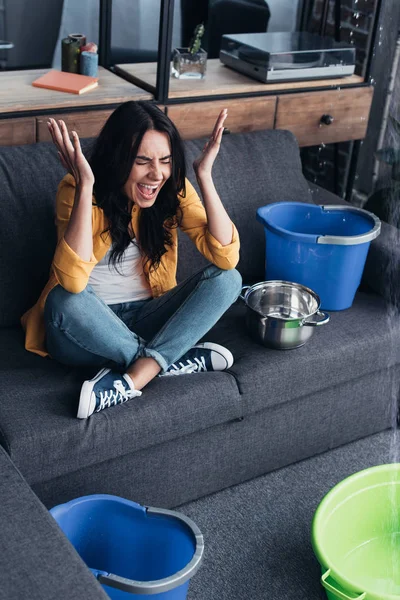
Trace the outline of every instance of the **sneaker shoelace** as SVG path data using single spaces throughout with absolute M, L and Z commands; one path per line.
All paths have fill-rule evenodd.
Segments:
M 169 376 L 196 373 L 195 372 L 207 371 L 204 355 L 199 358 L 196 357 L 194 360 L 187 359 L 188 364 L 184 365 L 182 362 L 174 363 L 170 366 L 171 370 L 163 374 L 166 376 Z
M 136 395 L 134 390 L 129 389 L 125 389 L 125 388 L 121 380 L 115 380 L 113 384 L 114 390 L 112 389 L 101 391 L 99 393 L 100 400 L 99 405 L 96 409 L 96 413 L 104 409 L 124 402 L 132 398 Z

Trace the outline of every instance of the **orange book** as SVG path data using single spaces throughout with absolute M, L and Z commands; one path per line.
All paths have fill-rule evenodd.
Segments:
M 98 86 L 98 78 L 72 73 L 55 70 L 52 70 L 35 80 L 32 85 L 36 87 L 45 88 L 53 90 L 76 94 L 82 94 Z

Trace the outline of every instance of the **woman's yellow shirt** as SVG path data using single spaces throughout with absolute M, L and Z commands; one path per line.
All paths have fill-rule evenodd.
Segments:
M 25 339 L 25 349 L 43 356 L 48 356 L 45 343 L 44 307 L 48 294 L 58 283 L 70 293 L 80 293 L 85 289 L 92 269 L 105 255 L 111 245 L 111 238 L 110 234 L 100 235 L 109 225 L 102 209 L 96 205 L 94 196 L 92 211 L 93 253 L 90 261 L 84 261 L 71 249 L 64 239 L 64 234 L 70 218 L 75 196 L 75 179 L 68 173 L 59 184 L 56 200 L 56 222 L 58 243 L 51 266 L 49 279 L 36 304 L 22 316 L 21 322 L 26 334 Z M 187 234 L 206 259 L 220 268 L 226 270 L 234 268 L 239 261 L 239 236 L 236 228 L 232 222 L 232 242 L 224 247 L 212 236 L 208 229 L 206 212 L 194 187 L 186 180 L 186 197 L 179 196 L 182 213 L 180 229 Z M 178 243 L 177 228 L 171 228 L 172 246 L 167 246 L 167 252 L 162 256 L 160 266 L 155 270 L 149 271 L 147 263 L 144 263 L 144 271 L 149 283 L 153 297 L 160 296 L 175 286 L 178 255 Z M 135 238 L 140 239 L 138 228 L 140 209 L 133 205 L 131 225 Z

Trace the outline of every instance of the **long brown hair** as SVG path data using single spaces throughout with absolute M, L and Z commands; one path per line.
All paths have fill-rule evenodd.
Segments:
M 150 262 L 150 269 L 156 269 L 159 265 L 162 256 L 172 244 L 171 228 L 178 225 L 180 217 L 178 194 L 185 196 L 185 179 L 186 171 L 183 144 L 180 136 L 174 124 L 154 103 L 142 101 L 129 101 L 122 104 L 114 111 L 105 124 L 95 143 L 91 157 L 89 161 L 95 177 L 94 192 L 97 204 L 104 212 L 109 224 L 105 232 L 110 232 L 112 243 L 110 262 L 115 266 L 120 261 L 125 250 L 132 241 L 128 229 L 131 218 L 130 201 L 123 192 L 123 188 L 129 176 L 144 134 L 150 129 L 166 133 L 170 141 L 172 157 L 172 171 L 171 176 L 162 187 L 155 202 L 151 207 L 141 210 L 139 225 L 140 237 L 140 246 L 146 260 Z

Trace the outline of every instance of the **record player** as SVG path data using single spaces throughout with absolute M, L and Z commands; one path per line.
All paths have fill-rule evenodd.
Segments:
M 265 83 L 322 79 L 350 76 L 355 72 L 355 48 L 351 45 L 344 42 L 336 42 L 334 39 L 304 32 L 276 32 L 272 33 L 228 34 L 222 35 L 220 54 L 220 61 L 235 70 Z

